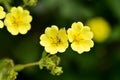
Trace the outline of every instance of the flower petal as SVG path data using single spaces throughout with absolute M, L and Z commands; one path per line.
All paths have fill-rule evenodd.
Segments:
M 3 10 L 4 10 L 2 6 L 0 6 L 0 19 L 3 19 L 4 18 L 6 14 Z
M 0 20 L 0 28 L 3 28 L 4 26 L 3 22 Z

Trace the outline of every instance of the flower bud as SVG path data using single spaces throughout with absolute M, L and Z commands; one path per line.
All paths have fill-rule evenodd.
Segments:
M 13 60 L 9 59 L 4 59 L 0 61 L 0 80 L 15 80 L 17 77 L 18 73 L 16 72 L 15 72 L 14 68 L 14 64 Z
M 62 67 L 56 67 L 50 72 L 54 75 L 60 75 L 62 72 L 63 74 Z

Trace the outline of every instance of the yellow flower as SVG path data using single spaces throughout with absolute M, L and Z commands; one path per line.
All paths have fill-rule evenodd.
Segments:
M 82 26 L 84 25 L 80 22 L 76 22 L 78 23 L 74 22 L 71 27 L 72 28 L 70 28 L 67 30 L 69 42 L 70 40 L 71 44 L 72 42 L 71 47 L 74 51 L 76 51 L 80 54 L 84 52 L 85 52 L 89 51 L 91 47 L 93 47 L 94 44 L 92 40 L 91 40 L 93 37 L 93 33 L 91 32 L 89 27 L 87 26 Z
M 6 26 L 8 31 L 13 35 L 17 35 L 19 33 L 24 34 L 28 33 L 26 32 L 31 29 L 30 21 L 31 22 L 32 21 L 32 17 L 29 12 L 28 10 L 23 10 L 23 8 L 19 6 L 20 7 L 15 7 L 11 8 L 11 9 L 10 13 L 7 14 L 4 22 Z
M 93 31 L 94 35 L 93 39 L 97 42 L 101 42 L 105 41 L 108 37 L 111 31 L 111 29 L 109 23 L 104 19 L 100 17 L 92 19 L 87 22 L 87 25 L 90 26 L 92 31 Z
M 2 6 L 0 6 L 0 19 L 2 19 L 5 17 L 6 13 L 5 14 L 4 10 Z M 4 26 L 3 22 L 1 21 L 3 20 L 0 20 L 0 28 L 3 28 Z
M 66 32 L 67 31 L 63 28 L 59 30 L 58 31 L 58 27 L 54 25 L 50 26 L 52 27 L 47 27 L 45 30 L 45 34 L 42 34 L 40 37 L 40 44 L 45 47 L 46 52 L 49 52 L 50 54 L 54 54 L 58 52 L 64 52 L 68 46 L 68 40 Z

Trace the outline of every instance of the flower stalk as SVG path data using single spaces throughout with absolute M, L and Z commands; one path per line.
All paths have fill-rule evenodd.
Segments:
M 10 11 L 11 7 L 8 1 L 6 0 L 1 0 L 1 3 L 3 3 L 5 7 L 8 12 Z
M 19 64 L 14 67 L 15 72 L 16 71 L 20 71 L 23 70 L 23 69 L 28 67 L 35 66 L 39 65 L 39 62 L 32 62 L 34 63 L 23 64 Z

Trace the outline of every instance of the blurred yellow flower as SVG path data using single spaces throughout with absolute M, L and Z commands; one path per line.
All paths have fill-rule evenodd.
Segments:
M 90 25 L 92 32 L 93 30 L 94 35 L 93 39 L 97 42 L 101 42 L 105 41 L 108 37 L 111 31 L 110 25 L 109 24 L 104 18 L 98 17 L 99 18 L 94 18 L 88 21 L 87 24 L 89 27 Z
M 5 14 L 4 9 L 1 5 L 0 7 L 0 19 L 2 19 L 5 17 L 6 13 Z M 4 26 L 3 22 L 1 21 L 3 20 L 0 20 L 0 28 L 3 28 Z
M 40 44 L 45 47 L 46 52 L 49 52 L 50 54 L 54 54 L 58 52 L 64 52 L 68 46 L 68 39 L 65 28 L 63 28 L 59 30 L 58 31 L 58 27 L 54 25 L 50 26 L 52 27 L 47 27 L 45 30 L 45 34 L 42 34 L 40 37 Z
M 85 52 L 89 51 L 91 47 L 93 47 L 94 44 L 92 40 L 91 40 L 93 37 L 93 33 L 91 32 L 89 27 L 87 26 L 82 26 L 84 25 L 80 22 L 74 22 L 71 27 L 72 28 L 70 28 L 67 30 L 69 42 L 70 40 L 71 44 L 72 42 L 71 47 L 74 51 L 76 51 L 80 54 L 84 52 Z
M 12 7 L 10 13 L 7 14 L 5 19 L 4 22 L 6 26 L 8 31 L 13 35 L 17 35 L 19 33 L 24 34 L 28 33 L 26 32 L 31 29 L 31 25 L 30 22 L 32 21 L 32 17 L 29 12 L 28 10 L 23 10 L 23 8 L 19 6 L 20 7 Z

